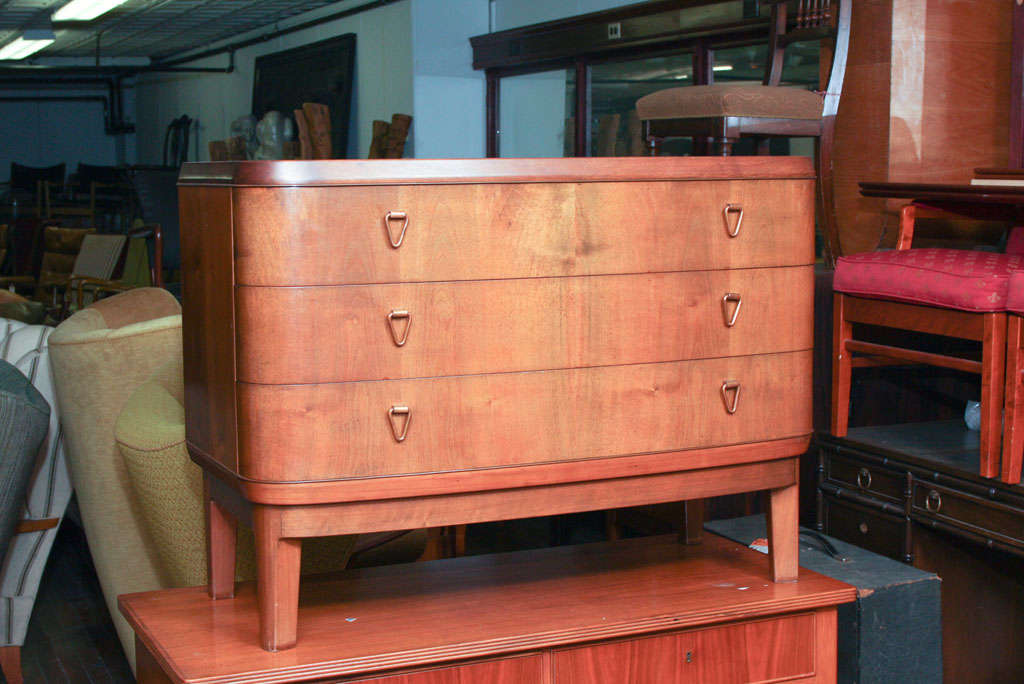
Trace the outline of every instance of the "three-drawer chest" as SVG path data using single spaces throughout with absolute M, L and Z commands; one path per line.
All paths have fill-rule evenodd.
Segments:
M 185 164 L 179 181 L 182 236 L 186 422 L 189 451 L 207 476 L 211 596 L 232 596 L 235 521 L 251 525 L 256 534 L 261 644 L 270 651 L 295 645 L 301 538 L 438 526 L 683 500 L 752 490 L 770 490 L 772 573 L 777 581 L 797 578 L 797 458 L 808 446 L 811 427 L 814 176 L 807 158 L 741 157 L 238 162 Z

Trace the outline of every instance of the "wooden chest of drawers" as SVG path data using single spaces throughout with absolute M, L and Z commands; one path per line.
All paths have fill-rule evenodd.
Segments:
M 807 446 L 811 429 L 813 178 L 808 160 L 797 158 L 364 161 L 186 164 L 180 180 L 187 437 L 192 457 L 206 469 L 211 499 L 211 594 L 231 595 L 228 550 L 236 517 L 253 524 L 257 538 L 265 648 L 293 645 L 299 538 L 450 524 L 659 502 L 758 489 L 773 489 L 772 506 L 794 558 L 776 553 L 776 577 L 795 577 L 795 459 Z

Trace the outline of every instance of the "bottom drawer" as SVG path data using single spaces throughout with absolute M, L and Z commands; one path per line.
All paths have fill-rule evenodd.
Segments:
M 902 519 L 891 516 L 860 506 L 825 496 L 823 514 L 824 533 L 893 559 L 903 561 L 905 557 L 904 543 L 906 534 L 906 522 Z
M 466 376 L 302 385 L 238 384 L 238 458 L 242 476 L 256 481 L 289 482 L 429 473 L 550 463 L 743 444 L 805 436 L 811 432 L 811 352 L 801 351 L 688 361 Z
M 695 630 L 664 636 L 641 638 L 607 644 L 558 650 L 554 654 L 554 684 L 656 684 L 687 683 L 744 684 L 756 682 L 774 682 L 815 675 L 815 654 L 816 614 L 802 614 L 714 628 Z

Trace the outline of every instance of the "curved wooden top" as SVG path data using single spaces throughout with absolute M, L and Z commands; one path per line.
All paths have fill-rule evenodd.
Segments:
M 640 157 L 611 158 L 592 158 L 367 160 L 316 160 L 197 162 L 185 163 L 179 177 L 179 185 L 268 187 L 403 184 L 431 184 L 634 181 L 734 179 L 813 179 L 815 175 L 809 157 Z

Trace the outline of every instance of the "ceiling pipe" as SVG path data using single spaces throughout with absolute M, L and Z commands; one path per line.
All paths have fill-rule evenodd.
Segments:
M 197 53 L 174 57 L 174 54 L 182 55 L 183 53 L 173 53 L 167 56 L 151 58 L 154 65 L 174 66 L 207 58 L 228 52 L 232 54 L 237 50 L 278 38 L 285 35 L 315 27 L 367 11 L 383 7 L 403 0 L 375 0 L 359 6 L 337 12 L 268 33 Z

